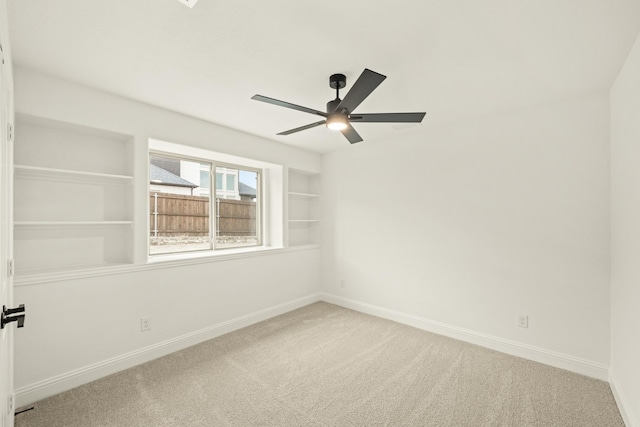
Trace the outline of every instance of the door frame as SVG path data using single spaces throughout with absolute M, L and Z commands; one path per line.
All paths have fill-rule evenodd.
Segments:
M 0 0 L 0 34 L 1 56 L 0 65 L 2 69 L 0 73 L 0 203 L 0 307 L 5 304 L 8 308 L 13 306 L 13 152 L 14 110 L 12 65 L 8 31 L 7 0 Z M 0 377 L 0 407 L 1 411 L 0 422 L 3 427 L 14 427 L 15 401 L 13 375 L 13 338 L 15 327 L 11 324 L 0 331 Z

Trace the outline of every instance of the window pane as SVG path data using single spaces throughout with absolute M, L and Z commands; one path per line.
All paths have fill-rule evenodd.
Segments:
M 216 197 L 227 199 L 234 199 L 238 200 L 241 198 L 237 188 L 237 181 L 238 169 L 233 169 L 220 167 L 216 167 L 216 175 L 217 179 L 216 190 Z
M 239 169 L 217 168 L 215 172 L 225 174 L 226 184 L 224 188 L 216 190 L 216 249 L 229 248 L 247 246 L 254 246 L 260 244 L 259 233 L 259 204 L 260 200 L 259 193 L 259 172 Z
M 212 249 L 209 229 L 210 219 L 209 172 L 211 164 L 181 159 L 151 155 L 149 168 L 150 172 L 150 241 L 149 254 L 155 254 Z
M 209 189 L 210 187 L 209 172 L 208 170 L 202 170 L 201 168 L 200 175 L 200 185 L 201 189 Z
M 235 191 L 236 186 L 235 185 L 235 175 L 233 175 L 227 174 L 226 178 L 226 190 L 231 192 Z

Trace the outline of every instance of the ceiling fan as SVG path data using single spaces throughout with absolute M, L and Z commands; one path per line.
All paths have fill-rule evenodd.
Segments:
M 329 101 L 325 112 L 305 107 L 256 94 L 252 99 L 320 116 L 324 118 L 323 120 L 276 134 L 279 135 L 287 135 L 326 124 L 328 128 L 341 131 L 351 144 L 363 141 L 361 137 L 351 125 L 351 123 L 420 123 L 425 116 L 426 112 L 408 113 L 388 113 L 356 114 L 352 113 L 387 77 L 366 68 L 348 92 L 341 101 L 338 91 L 346 86 L 346 77 L 342 74 L 334 74 L 330 76 L 329 83 L 330 87 L 336 90 L 336 99 Z

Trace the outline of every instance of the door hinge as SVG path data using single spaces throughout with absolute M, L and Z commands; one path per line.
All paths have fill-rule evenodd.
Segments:
M 7 261 L 7 274 L 9 278 L 14 277 L 15 269 L 15 264 L 13 259 L 11 259 Z
M 8 123 L 7 130 L 7 138 L 9 142 L 12 142 L 13 140 L 13 125 L 12 123 Z
M 15 396 L 14 394 L 10 394 L 8 397 L 7 411 L 9 414 L 14 413 L 15 409 Z

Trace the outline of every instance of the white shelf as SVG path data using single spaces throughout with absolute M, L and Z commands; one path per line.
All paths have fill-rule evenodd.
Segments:
M 321 196 L 318 194 L 303 193 L 295 192 L 288 192 L 288 194 L 290 197 L 299 198 L 318 198 Z
M 14 227 L 19 228 L 52 228 L 75 227 L 81 227 L 86 226 L 91 227 L 114 226 L 132 225 L 133 221 L 14 221 Z
M 52 178 L 86 182 L 91 181 L 105 183 L 113 182 L 114 183 L 123 183 L 132 182 L 133 178 L 132 176 L 91 172 L 72 170 L 51 168 L 35 166 L 21 165 L 14 165 L 15 177 L 29 177 L 45 179 L 50 179 Z

